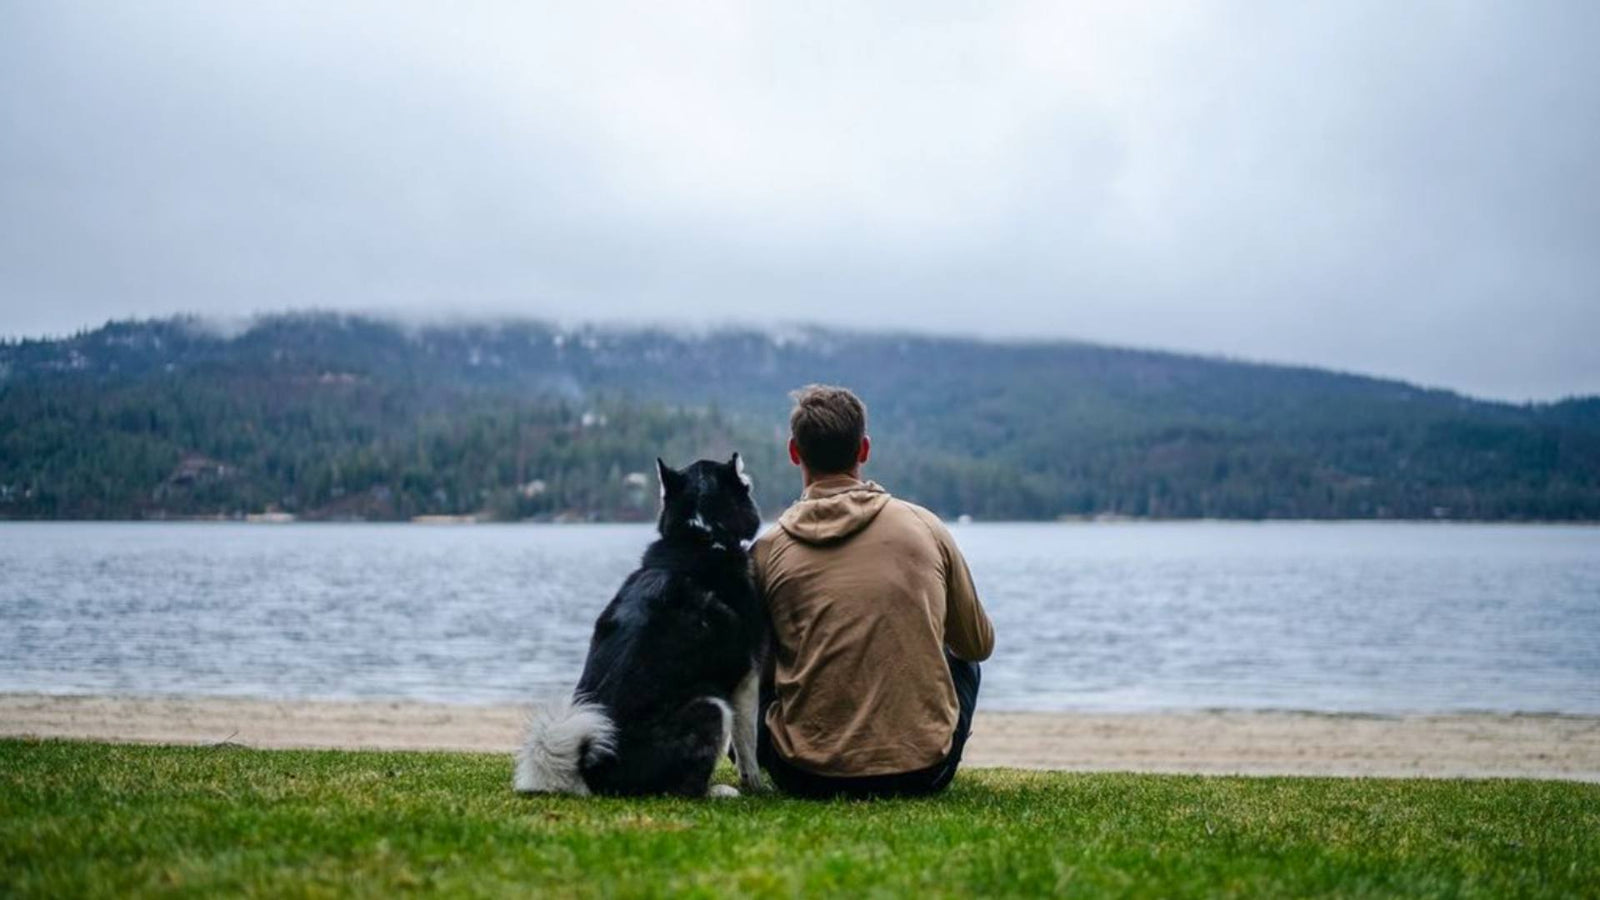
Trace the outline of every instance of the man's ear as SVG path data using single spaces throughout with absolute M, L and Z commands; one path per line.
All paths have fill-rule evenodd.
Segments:
M 658 457 L 656 460 L 658 477 L 660 488 L 660 495 L 663 501 L 669 496 L 676 493 L 681 486 L 682 476 Z
M 792 437 L 788 443 L 788 451 L 790 460 L 793 465 L 798 466 L 802 464 L 797 441 Z
M 858 452 L 857 464 L 864 464 L 868 461 L 871 451 L 871 442 L 869 436 L 863 435 Z

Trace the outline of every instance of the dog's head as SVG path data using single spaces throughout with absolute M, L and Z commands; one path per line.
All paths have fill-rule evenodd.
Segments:
M 753 539 L 760 527 L 760 516 L 752 495 L 750 479 L 745 475 L 739 454 L 735 453 L 727 463 L 700 460 L 681 470 L 673 469 L 657 458 L 662 499 L 658 527 L 662 537 L 698 535 L 727 548 L 737 547 L 741 542 Z

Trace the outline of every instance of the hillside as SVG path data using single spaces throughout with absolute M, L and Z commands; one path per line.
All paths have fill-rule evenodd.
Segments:
M 1362 376 L 1064 342 L 1009 343 L 807 329 L 686 333 L 621 328 L 562 328 L 537 322 L 415 327 L 341 314 L 270 316 L 229 334 L 189 319 L 119 322 L 66 339 L 0 342 L 0 518 L 131 518 L 243 514 L 275 509 L 310 518 L 403 518 L 428 514 L 635 519 L 653 514 L 652 460 L 744 451 L 769 515 L 794 497 L 798 481 L 782 455 L 788 390 L 811 380 L 850 384 L 867 399 L 877 451 L 870 477 L 946 515 L 1038 519 L 1070 515 L 1259 518 L 1414 518 L 1600 520 L 1600 397 L 1529 406 L 1494 403 Z

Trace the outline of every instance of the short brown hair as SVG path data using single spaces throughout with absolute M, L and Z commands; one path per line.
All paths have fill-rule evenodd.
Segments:
M 790 415 L 791 433 L 798 447 L 799 454 L 809 470 L 818 474 L 836 474 L 850 471 L 857 463 L 860 446 L 866 431 L 866 407 L 854 393 L 845 388 L 827 385 L 812 384 L 790 393 L 796 404 Z

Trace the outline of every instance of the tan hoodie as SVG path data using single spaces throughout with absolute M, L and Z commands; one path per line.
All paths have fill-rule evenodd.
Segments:
M 945 647 L 960 658 L 980 662 L 993 652 L 993 628 L 977 596 L 965 561 L 946 527 L 927 509 L 893 498 L 876 484 L 837 474 L 816 480 L 753 547 L 752 556 L 756 581 L 768 604 L 776 639 L 774 668 L 776 701 L 766 715 L 776 750 L 787 760 L 812 773 L 835 776 L 868 776 L 914 771 L 934 765 L 948 755 L 959 711 L 944 654 Z

